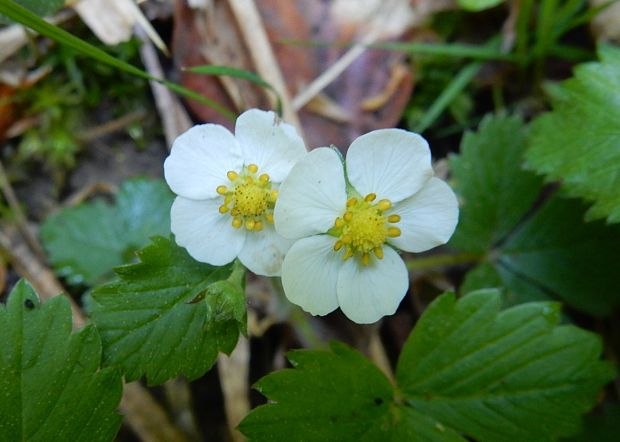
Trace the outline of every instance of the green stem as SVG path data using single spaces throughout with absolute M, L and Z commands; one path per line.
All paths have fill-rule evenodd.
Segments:
M 473 79 L 482 67 L 482 62 L 475 61 L 470 63 L 463 67 L 450 83 L 435 100 L 426 112 L 421 120 L 414 128 L 414 132 L 422 133 L 434 123 L 441 115 L 444 111 L 453 101 L 467 86 Z
M 474 263 L 479 263 L 484 260 L 485 256 L 481 254 L 465 253 L 456 253 L 458 254 L 446 255 L 433 255 L 426 257 L 416 258 L 406 262 L 407 270 L 423 270 L 431 268 L 451 266 Z

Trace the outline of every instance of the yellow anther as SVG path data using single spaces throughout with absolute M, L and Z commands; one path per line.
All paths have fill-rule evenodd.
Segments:
M 342 241 L 341 240 L 337 240 L 339 241 L 336 241 L 333 247 L 333 250 L 336 251 L 340 250 L 343 246 L 344 245 Z
M 387 199 L 382 199 L 384 200 L 380 200 L 377 204 L 377 207 L 379 210 L 383 212 L 391 208 L 392 206 L 392 202 Z
M 274 223 L 274 218 L 272 213 L 268 213 L 265 217 L 268 222 L 272 224 Z
M 383 259 L 384 255 L 383 248 L 381 247 L 375 247 L 373 250 L 373 251 L 375 255 L 378 259 Z
M 371 202 L 375 200 L 376 198 L 376 194 L 374 193 L 369 193 L 369 194 L 365 196 L 364 200 L 367 202 Z
M 392 223 L 396 223 L 400 221 L 401 219 L 401 217 L 397 214 L 393 214 L 388 216 L 388 222 Z
M 270 197 L 271 195 L 271 200 L 274 201 L 277 199 L 279 192 L 278 194 L 278 190 L 274 189 L 271 192 Z
M 223 214 L 229 211 L 229 210 L 228 206 L 224 205 L 221 205 L 219 208 L 219 213 Z
M 255 221 L 254 227 L 254 231 L 261 231 L 263 228 L 263 223 L 260 221 Z
M 231 181 L 235 181 L 238 177 L 238 173 L 234 171 L 228 171 L 227 174 L 228 179 Z
M 254 174 L 258 171 L 258 166 L 255 164 L 251 164 L 247 166 L 247 170 L 251 173 Z
M 268 174 L 264 173 L 259 176 L 259 180 L 261 184 L 267 184 L 270 180 L 270 178 Z
M 342 258 L 344 260 L 346 260 L 353 256 L 353 251 L 351 247 L 347 247 L 344 254 Z
M 395 227 L 389 227 L 387 231 L 387 235 L 392 238 L 397 237 L 401 235 L 401 231 L 399 228 Z
M 256 223 L 253 219 L 249 219 L 245 221 L 245 226 L 247 230 L 253 230 L 256 224 Z
M 225 195 L 226 194 L 228 190 L 227 186 L 223 185 L 221 185 L 216 188 L 217 193 L 221 195 Z
M 344 226 L 345 222 L 340 218 L 336 218 L 335 222 L 334 223 L 334 227 L 338 228 L 342 228 Z
M 231 194 L 227 194 L 224 199 L 224 203 L 226 204 L 230 204 L 232 201 L 233 200 L 233 196 Z
M 245 177 L 245 182 L 250 184 L 254 182 L 254 181 L 253 177 L 248 175 L 248 176 Z
M 357 204 L 357 198 L 351 198 L 347 201 L 346 205 L 347 207 L 351 207 Z
M 234 228 L 238 229 L 243 225 L 243 221 L 239 218 L 233 218 L 232 223 L 231 223 Z
M 364 253 L 361 258 L 361 260 L 362 264 L 367 266 L 369 264 L 370 258 L 368 253 Z
M 354 215 L 350 212 L 345 212 L 345 214 L 343 216 L 344 221 L 346 222 L 350 222 L 352 220 L 353 216 Z

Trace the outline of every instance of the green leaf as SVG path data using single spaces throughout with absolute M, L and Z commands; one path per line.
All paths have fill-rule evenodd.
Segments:
M 63 0 L 19 0 L 17 3 L 38 16 L 43 17 L 49 16 L 61 9 L 64 5 L 65 1 Z M 0 15 L 0 23 L 5 23 L 10 22 L 4 16 Z
M 239 264 L 217 267 L 197 262 L 171 240 L 156 236 L 153 242 L 139 253 L 140 263 L 125 266 L 115 269 L 120 279 L 95 289 L 93 293 L 92 318 L 100 333 L 103 344 L 104 365 L 120 366 L 128 382 L 145 375 L 149 384 L 159 384 L 178 375 L 182 374 L 191 380 L 203 375 L 214 363 L 219 351 L 230 353 L 235 347 L 240 332 L 245 332 L 246 321 L 244 292 L 242 287 L 244 270 Z
M 580 310 L 596 315 L 609 314 L 612 306 L 620 303 L 620 280 L 617 276 L 617 255 L 620 248 L 620 226 L 606 226 L 602 221 L 583 223 L 583 217 L 586 209 L 580 201 L 553 196 L 525 223 L 507 240 L 497 263 L 499 267 L 517 276 L 521 279 L 564 300 Z
M 477 133 L 469 133 L 464 137 L 460 155 L 450 157 L 456 191 L 463 204 L 457 229 L 450 243 L 454 247 L 468 253 L 477 253 L 486 259 L 485 263 L 466 276 L 463 292 L 486 287 L 503 287 L 509 304 L 552 298 L 564 300 L 579 309 L 597 315 L 608 314 L 612 306 L 620 302 L 620 281 L 616 276 L 615 256 L 620 247 L 620 229 L 605 226 L 600 222 L 585 224 L 583 218 L 585 209 L 578 201 L 562 199 L 555 195 L 542 204 L 535 205 L 541 191 L 541 180 L 532 173 L 520 168 L 526 142 L 526 128 L 518 117 L 485 117 Z
M 65 209 L 46 220 L 42 227 L 41 233 L 44 245 L 55 270 L 73 284 L 83 283 L 93 285 L 109 277 L 113 267 L 129 262 L 135 258 L 135 251 L 147 244 L 150 236 L 170 234 L 170 209 L 174 196 L 162 180 L 137 179 L 126 181 L 122 186 L 116 198 L 116 206 L 111 206 L 100 200 Z
M 562 92 L 552 97 L 553 111 L 545 114 L 535 120 L 533 124 L 531 144 L 527 154 L 528 165 L 549 180 L 560 181 L 568 195 L 581 198 L 593 203 L 585 217 L 590 220 L 607 218 L 608 222 L 615 223 L 620 222 L 620 131 L 620 49 L 610 46 L 601 46 L 598 51 L 601 61 L 579 65 L 575 70 L 575 77 L 561 84 Z
M 463 8 L 467 10 L 474 11 L 479 11 L 497 6 L 505 0 L 458 0 L 459 5 Z
M 46 22 L 12 0 L 0 0 L 0 13 L 14 21 L 30 28 L 42 35 L 73 49 L 78 53 L 101 63 L 143 79 L 154 81 L 160 83 L 175 92 L 210 107 L 228 119 L 234 120 L 236 115 L 224 106 L 204 96 L 177 84 L 154 76 L 122 60 L 115 57 L 54 25 Z
M 486 116 L 480 124 L 478 133 L 466 133 L 461 144 L 460 154 L 450 156 L 450 164 L 454 181 L 454 187 L 463 203 L 458 228 L 451 240 L 451 246 L 470 252 L 485 252 L 505 238 L 530 208 L 540 192 L 542 180 L 531 173 L 520 168 L 526 143 L 526 127 L 519 117 L 497 116 Z
M 21 280 L 10 294 L 6 306 L 0 305 L 0 399 L 0 441 L 45 441 L 59 440 L 108 442 L 113 439 L 121 424 L 121 417 L 115 410 L 121 398 L 122 384 L 118 372 L 113 369 L 99 369 L 101 354 L 101 344 L 95 327 L 89 326 L 72 335 L 71 311 L 68 301 L 62 296 L 54 297 L 43 305 L 29 284 Z
M 397 387 L 393 388 L 380 370 L 357 352 L 342 344 L 332 342 L 329 351 L 293 351 L 288 356 L 294 368 L 269 374 L 254 386 L 269 399 L 269 404 L 254 409 L 238 427 L 251 440 L 287 441 L 291 439 L 309 441 L 466 441 L 460 434 L 476 440 L 493 441 L 550 441 L 579 430 L 579 417 L 593 406 L 603 385 L 614 377 L 611 365 L 599 359 L 602 348 L 600 340 L 596 335 L 572 326 L 558 326 L 559 306 L 553 303 L 530 303 L 499 312 L 500 294 L 498 290 L 482 290 L 458 300 L 450 293 L 442 295 L 431 304 L 416 325 L 401 353 L 396 372 Z
M 522 278 L 503 267 L 484 262 L 480 264 L 466 274 L 466 276 L 460 288 L 461 293 L 466 294 L 478 290 L 486 288 L 502 288 L 503 302 L 503 306 L 507 307 L 528 302 L 541 301 L 551 301 L 553 299 L 550 293 Z
M 611 364 L 598 360 L 603 346 L 596 335 L 572 326 L 558 326 L 559 307 L 552 303 L 528 303 L 499 312 L 500 294 L 497 290 L 485 290 L 472 293 L 457 301 L 453 294 L 443 294 L 428 307 L 405 344 L 397 366 L 397 381 L 408 403 L 420 412 L 436 419 L 443 424 L 478 440 L 507 441 L 521 440 L 536 441 L 550 441 L 579 431 L 579 417 L 593 406 L 603 385 L 614 377 Z
M 380 370 L 357 352 L 340 343 L 332 342 L 329 351 L 291 351 L 288 356 L 294 368 L 273 373 L 261 379 L 254 387 L 269 398 L 271 402 L 254 410 L 242 421 L 239 428 L 250 440 L 289 441 L 294 434 L 294 440 L 315 441 L 337 440 L 342 441 L 464 441 L 451 430 L 444 428 L 433 419 L 406 407 L 396 405 L 393 400 L 394 391 L 390 383 Z

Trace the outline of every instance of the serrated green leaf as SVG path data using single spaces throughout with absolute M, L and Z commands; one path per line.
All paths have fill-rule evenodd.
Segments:
M 147 244 L 150 236 L 170 234 L 170 209 L 174 196 L 162 180 L 135 179 L 124 182 L 116 198 L 116 205 L 112 206 L 100 200 L 65 209 L 46 220 L 41 229 L 43 243 L 56 272 L 67 278 L 69 283 L 94 285 L 110 277 L 112 268 L 134 259 L 137 250 Z
M 229 353 L 234 349 L 240 332 L 245 332 L 245 299 L 242 284 L 243 270 L 233 266 L 215 267 L 195 261 L 170 239 L 155 237 L 152 243 L 139 253 L 140 263 L 125 266 L 114 269 L 120 279 L 95 289 L 92 293 L 92 318 L 100 333 L 103 344 L 104 364 L 121 367 L 127 380 L 133 380 L 145 375 L 149 384 L 159 384 L 180 374 L 192 380 L 204 374 L 214 363 L 219 351 Z M 224 280 L 229 283 L 225 284 L 217 283 Z
M 549 180 L 560 181 L 566 192 L 571 196 L 582 198 L 593 203 L 586 215 L 588 220 L 607 218 L 608 222 L 620 223 L 620 184 L 620 49 L 612 46 L 600 46 L 599 51 L 600 62 L 583 64 L 575 68 L 575 77 L 561 84 L 562 92 L 553 96 L 553 111 L 545 114 L 535 120 L 533 124 L 531 143 L 527 155 L 528 165 Z
M 465 252 L 486 256 L 487 262 L 466 278 L 465 291 L 480 287 L 486 281 L 488 287 L 504 287 L 510 304 L 555 297 L 563 300 L 584 311 L 599 315 L 609 313 L 611 307 L 620 302 L 620 281 L 616 276 L 615 256 L 620 246 L 620 229 L 607 227 L 601 223 L 583 223 L 584 208 L 578 201 L 562 199 L 555 195 L 538 207 L 532 207 L 541 190 L 541 180 L 532 173 L 521 169 L 522 157 L 524 152 L 526 128 L 518 118 L 500 117 L 485 117 L 478 132 L 464 136 L 461 154 L 450 157 L 457 192 L 463 204 L 459 224 L 450 244 Z
M 608 315 L 612 306 L 620 303 L 620 280 L 617 276 L 617 254 L 620 249 L 620 226 L 606 226 L 602 221 L 583 223 L 585 208 L 581 201 L 564 199 L 556 195 L 550 199 L 524 224 L 508 239 L 497 262 L 499 268 L 510 272 L 526 282 L 555 295 L 579 309 L 595 315 Z
M 526 142 L 526 127 L 520 118 L 504 116 L 486 116 L 476 133 L 467 133 L 462 140 L 460 155 L 451 155 L 450 160 L 454 187 L 463 204 L 458 227 L 450 243 L 454 247 L 471 252 L 486 252 L 506 236 L 531 207 L 541 190 L 542 180 L 531 173 L 521 169 Z
M 38 441 L 65 440 L 90 442 L 95 441 L 107 442 L 113 439 L 121 424 L 121 417 L 115 410 L 121 398 L 122 384 L 118 372 L 113 369 L 99 370 L 101 355 L 101 344 L 95 327 L 89 326 L 71 335 L 72 322 L 69 302 L 61 295 L 41 304 L 33 289 L 25 281 L 20 281 L 10 294 L 6 306 L 0 305 L 0 399 L 0 441 Z
M 614 376 L 610 365 L 599 360 L 602 346 L 598 336 L 572 326 L 558 326 L 559 307 L 552 303 L 528 303 L 499 312 L 500 294 L 496 289 L 472 293 L 457 301 L 453 294 L 444 294 L 429 306 L 405 344 L 398 363 L 396 377 L 403 394 L 411 405 L 420 412 L 436 419 L 443 424 L 478 440 L 507 441 L 521 440 L 536 441 L 551 441 L 579 430 L 579 417 L 593 406 L 603 385 Z
M 49 16 L 61 9 L 64 5 L 65 1 L 63 0 L 19 0 L 15 2 L 27 9 L 33 13 L 41 17 Z M 8 23 L 11 21 L 6 17 L 0 14 L 0 23 Z
M 463 8 L 467 10 L 474 11 L 479 11 L 491 8 L 497 6 L 505 0 L 458 0 L 459 5 Z
M 270 399 L 271 403 L 253 410 L 238 427 L 250 440 L 288 441 L 292 440 L 315 441 L 337 440 L 342 441 L 464 441 L 451 430 L 443 427 L 434 420 L 406 407 L 396 406 L 393 400 L 393 388 L 382 372 L 359 353 L 340 343 L 332 342 L 329 351 L 293 351 L 287 356 L 295 368 L 272 373 L 261 379 L 254 387 Z
M 503 306 L 507 307 L 528 302 L 545 301 L 552 301 L 553 299 L 550 294 L 541 288 L 522 278 L 503 267 L 484 262 L 468 272 L 460 288 L 461 293 L 466 294 L 478 290 L 488 288 L 502 288 Z

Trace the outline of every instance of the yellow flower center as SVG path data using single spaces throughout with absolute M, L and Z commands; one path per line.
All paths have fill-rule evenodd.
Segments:
M 222 185 L 218 186 L 216 190 L 223 198 L 223 202 L 218 211 L 224 215 L 229 214 L 232 218 L 231 224 L 235 228 L 244 227 L 248 230 L 259 231 L 263 229 L 265 221 L 273 224 L 273 210 L 278 193 L 273 187 L 268 173 L 258 174 L 258 165 L 250 164 L 238 172 L 230 171 L 226 174 L 230 182 L 230 186 Z
M 375 203 L 376 194 L 370 193 L 364 198 L 350 198 L 347 202 L 347 207 L 344 214 L 336 219 L 330 233 L 339 238 L 334 245 L 334 251 L 338 251 L 344 248 L 343 260 L 346 260 L 354 256 L 358 257 L 364 265 L 369 265 L 371 253 L 378 259 L 383 259 L 383 244 L 390 238 L 400 236 L 401 232 L 399 228 L 390 225 L 400 221 L 400 216 L 396 214 L 387 215 L 384 213 L 392 207 L 392 203 L 388 199 L 383 199 Z

